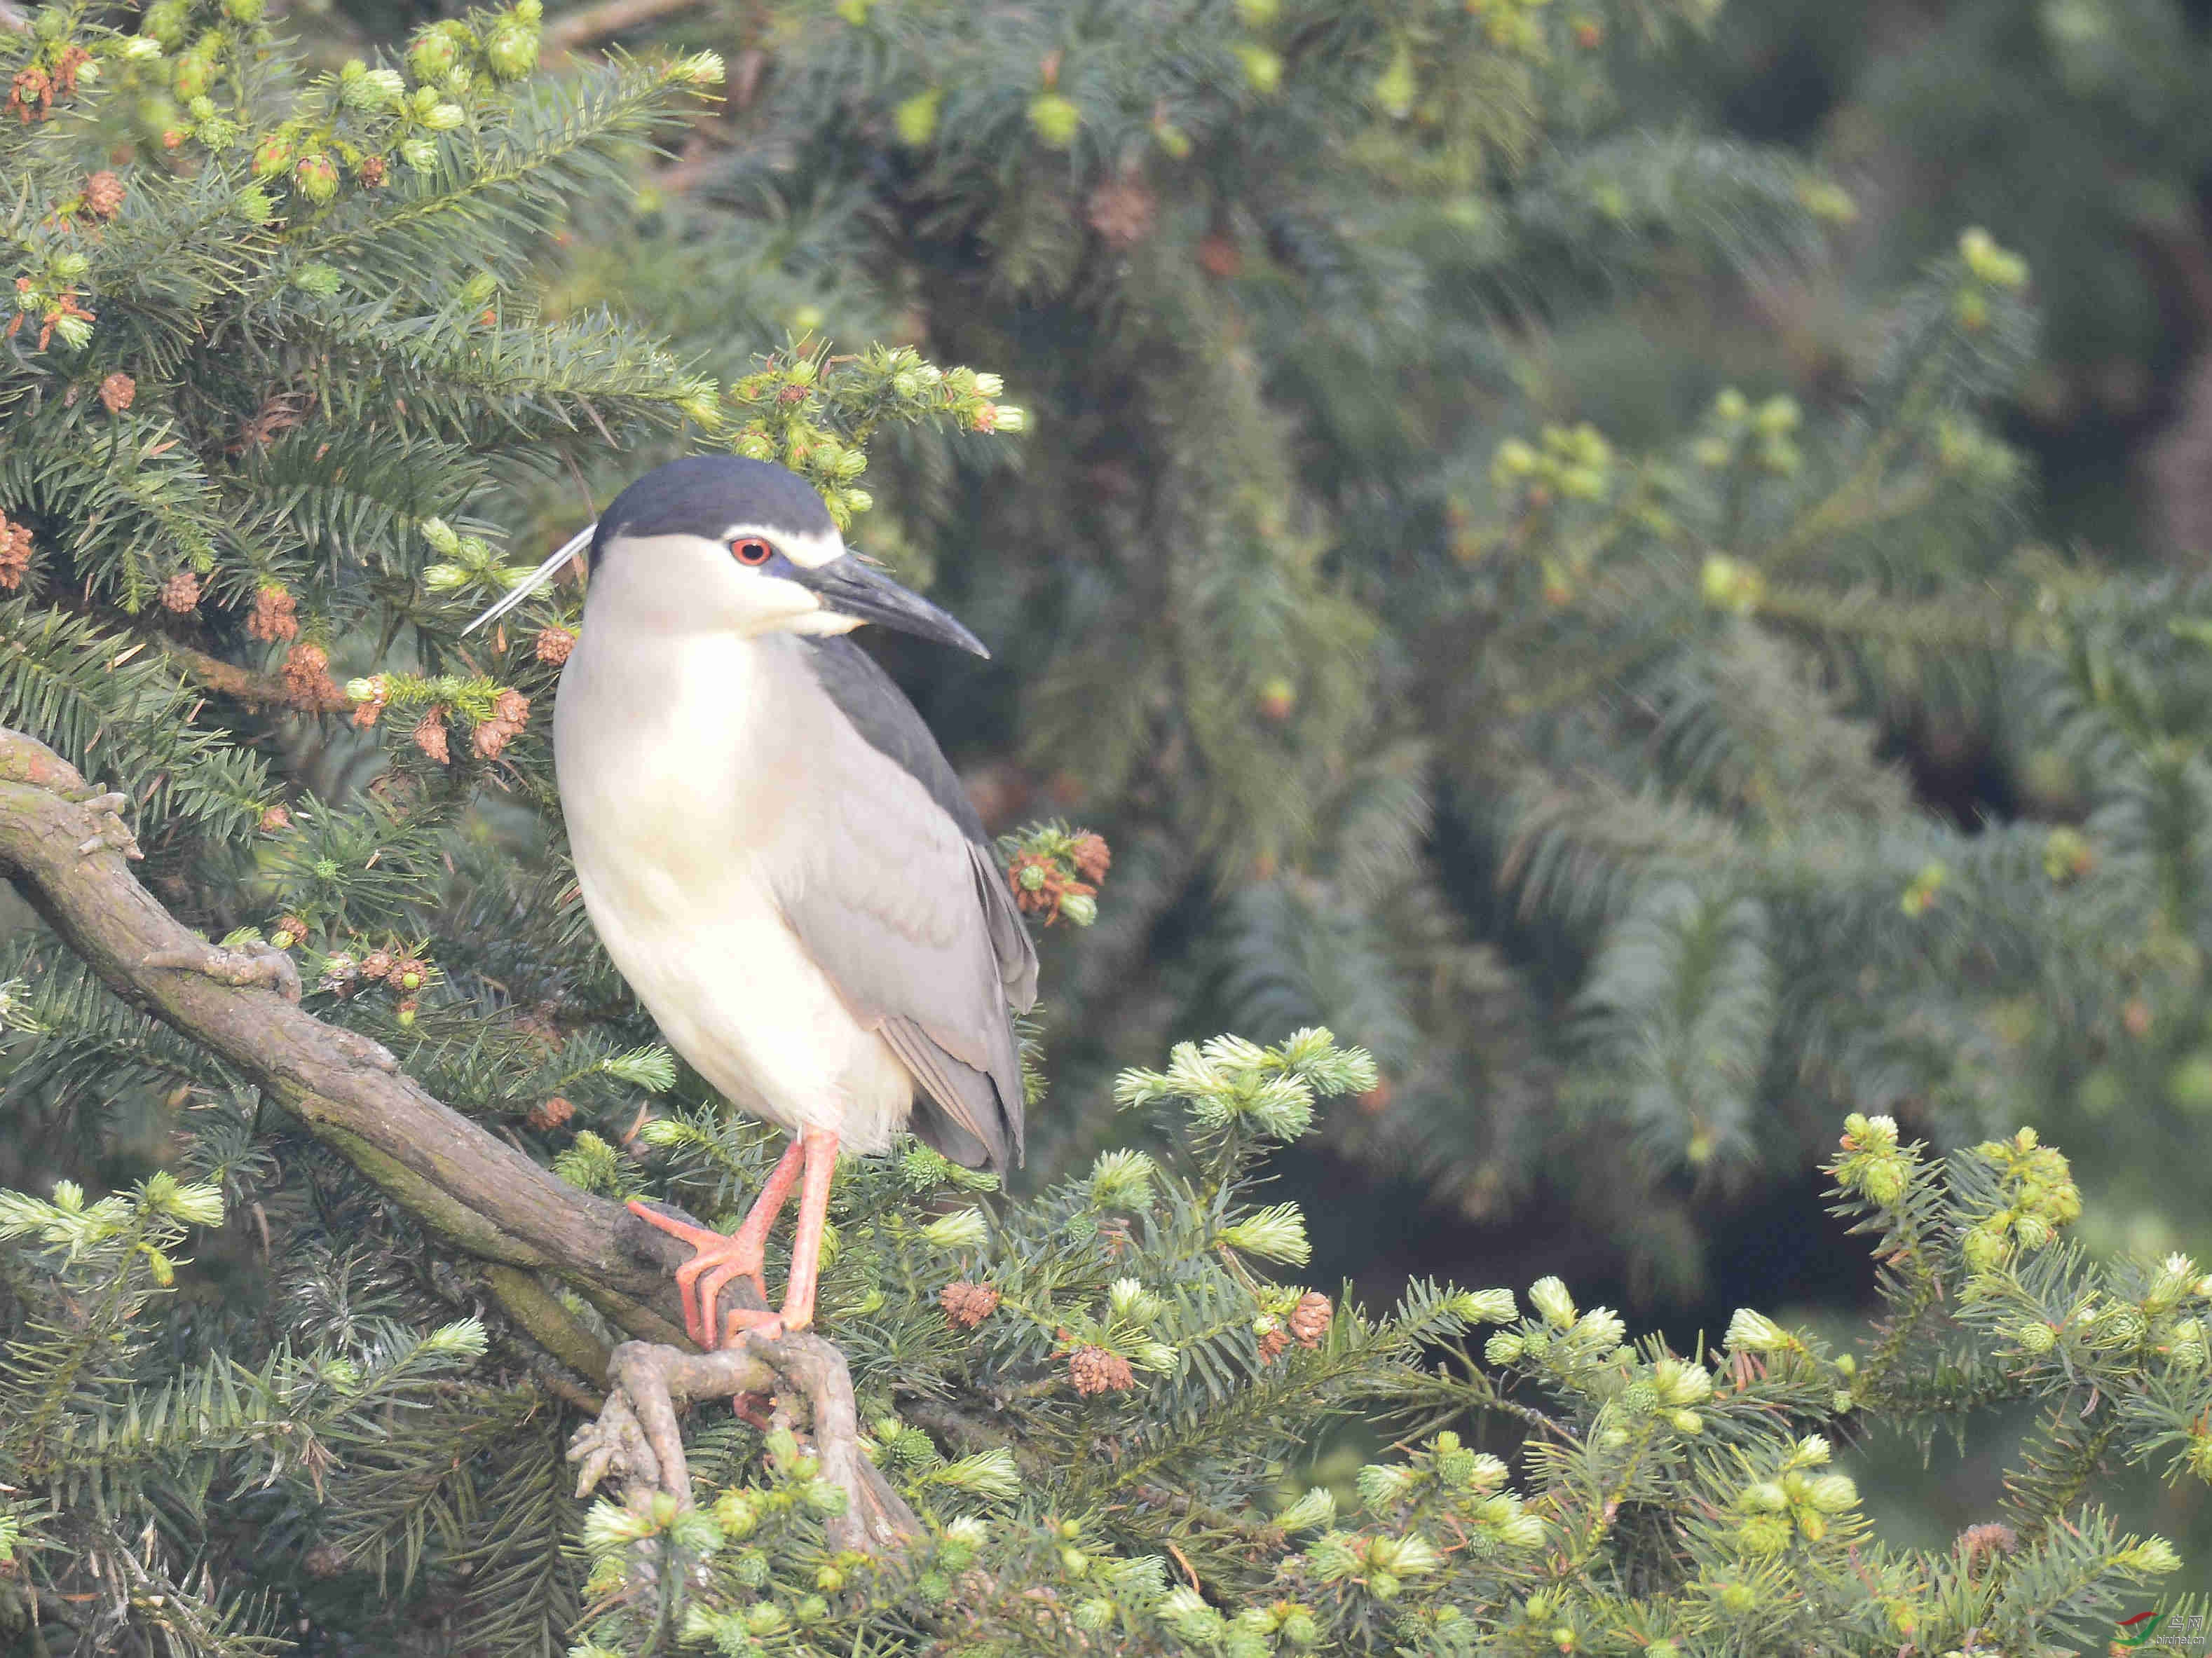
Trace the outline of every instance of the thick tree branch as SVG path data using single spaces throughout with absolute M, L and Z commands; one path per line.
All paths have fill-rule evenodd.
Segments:
M 599 1301 L 624 1327 L 654 1339 L 677 1339 L 678 1305 L 665 1275 L 682 1249 L 616 1204 L 578 1191 L 427 1093 L 377 1044 L 317 1020 L 248 971 L 228 972 L 226 956 L 182 926 L 133 878 L 122 854 L 102 840 L 103 817 L 71 798 L 90 793 L 75 770 L 33 738 L 0 728 L 0 865 L 62 938 L 116 993 L 209 1048 L 263 1086 L 316 1134 L 356 1161 L 366 1175 L 450 1242 L 489 1261 L 557 1273 Z
M 914 1525 L 911 1514 L 859 1450 L 850 1377 L 835 1345 L 805 1333 L 696 1360 L 686 1351 L 671 1269 L 686 1257 L 684 1247 L 617 1204 L 580 1191 L 425 1091 L 380 1044 L 317 1019 L 297 1005 L 297 976 L 280 952 L 224 952 L 186 929 L 135 879 L 126 861 L 137 849 L 114 811 L 121 798 L 99 789 L 37 740 L 0 726 L 0 870 L 115 994 L 171 1026 L 249 1077 L 444 1242 L 491 1265 L 501 1305 L 560 1357 L 610 1381 L 610 1413 L 624 1397 L 645 1412 L 657 1453 L 647 1481 L 683 1480 L 669 1382 L 682 1397 L 764 1389 L 750 1384 L 779 1376 L 810 1400 L 823 1472 L 848 1490 L 852 1523 L 878 1546 Z M 538 1272 L 565 1280 L 637 1341 L 617 1349 L 612 1363 L 529 1275 Z M 744 1388 L 717 1388 L 713 1379 L 734 1361 L 747 1366 Z M 757 1294 L 742 1280 L 726 1293 L 757 1308 Z M 634 1372 L 645 1397 L 626 1388 Z
M 548 52 L 559 52 L 580 47 L 696 5 L 700 0 L 602 0 L 599 3 L 564 15 L 546 25 L 543 40 Z
M 615 1349 L 608 1370 L 612 1392 L 600 1418 L 575 1434 L 568 1456 L 581 1465 L 577 1495 L 585 1497 L 610 1473 L 627 1481 L 633 1496 L 658 1488 L 688 1503 L 690 1485 L 674 1406 L 680 1401 L 773 1392 L 781 1379 L 804 1400 L 811 1441 L 805 1448 L 819 1460 L 822 1476 L 846 1491 L 848 1506 L 824 1523 L 830 1548 L 884 1552 L 920 1530 L 916 1517 L 859 1450 L 857 1414 L 847 1364 L 832 1343 L 800 1333 L 771 1343 L 749 1339 L 741 1345 L 708 1354 L 686 1353 L 665 1345 L 629 1342 Z

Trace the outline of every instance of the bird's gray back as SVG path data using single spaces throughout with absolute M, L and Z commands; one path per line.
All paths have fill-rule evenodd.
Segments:
M 891 759 L 917 780 L 972 842 L 987 843 L 986 832 L 970 799 L 918 711 L 873 658 L 848 637 L 831 636 L 800 641 L 804 656 L 818 684 L 868 744 Z

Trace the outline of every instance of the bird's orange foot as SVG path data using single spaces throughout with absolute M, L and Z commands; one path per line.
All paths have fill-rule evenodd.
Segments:
M 695 1248 L 695 1257 L 674 1272 L 689 1335 L 704 1351 L 718 1346 L 714 1314 L 720 1292 L 733 1278 L 750 1278 L 765 1301 L 764 1260 L 761 1242 L 741 1236 L 732 1236 L 675 1219 L 635 1199 L 626 1206 L 633 1214 Z M 733 1335 L 740 1315 L 766 1319 L 776 1315 L 732 1309 L 729 1329 Z

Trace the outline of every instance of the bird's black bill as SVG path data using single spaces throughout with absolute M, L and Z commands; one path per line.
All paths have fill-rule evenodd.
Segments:
M 793 578 L 816 592 L 826 610 L 953 646 L 988 659 L 991 653 L 970 630 L 945 611 L 905 588 L 849 553 L 814 568 L 793 568 Z

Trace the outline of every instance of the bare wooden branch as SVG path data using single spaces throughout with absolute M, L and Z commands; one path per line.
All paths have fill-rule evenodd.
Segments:
M 594 1430 L 612 1448 L 599 1467 L 689 1498 L 674 1401 L 774 1389 L 779 1378 L 809 1402 L 817 1457 L 850 1500 L 836 1546 L 885 1547 L 917 1528 L 912 1514 L 860 1451 L 849 1370 L 836 1345 L 806 1332 L 704 1357 L 687 1352 L 671 1270 L 688 1254 L 683 1245 L 614 1203 L 577 1189 L 421 1088 L 377 1042 L 318 1020 L 298 1005 L 298 974 L 281 950 L 224 951 L 185 928 L 135 879 L 125 856 L 137 850 L 114 816 L 118 797 L 95 787 L 36 739 L 0 726 L 0 867 L 58 935 L 121 998 L 173 1027 L 246 1074 L 447 1244 L 490 1263 L 502 1305 L 560 1356 L 582 1367 L 600 1362 L 597 1348 L 530 1275 L 544 1272 L 566 1282 L 633 1337 L 605 1361 L 611 1398 Z M 725 1292 L 745 1305 L 762 1305 L 750 1282 Z
M 568 1460 L 580 1463 L 577 1495 L 584 1497 L 611 1473 L 629 1485 L 633 1503 L 638 1491 L 659 1489 L 688 1505 L 691 1491 L 675 1408 L 682 1402 L 775 1391 L 782 1382 L 802 1396 L 812 1440 L 801 1447 L 819 1461 L 821 1475 L 845 1491 L 847 1509 L 825 1521 L 826 1540 L 832 1549 L 884 1552 L 920 1532 L 917 1518 L 859 1448 L 857 1416 L 848 1366 L 836 1346 L 818 1337 L 799 1333 L 769 1343 L 750 1339 L 744 1345 L 705 1354 L 688 1353 L 669 1345 L 630 1341 L 616 1348 L 608 1368 L 612 1391 L 599 1419 L 580 1429 L 572 1440 Z
M 543 35 L 545 49 L 553 52 L 575 49 L 697 5 L 700 0 L 602 0 L 599 3 L 566 14 L 549 24 Z
M 330 714 L 349 712 L 355 705 L 334 683 L 320 689 L 296 688 L 278 676 L 256 672 L 164 636 L 155 641 L 173 662 L 197 683 L 255 707 L 290 708 L 307 713 Z

